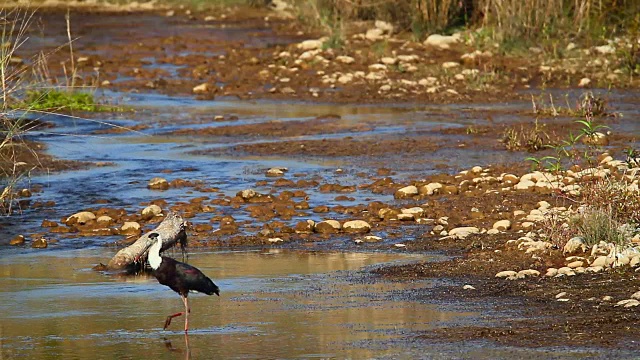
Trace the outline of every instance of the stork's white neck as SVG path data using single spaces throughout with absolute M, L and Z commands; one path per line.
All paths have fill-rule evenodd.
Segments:
M 162 240 L 160 236 L 158 236 L 156 240 L 152 245 L 149 250 L 148 259 L 148 261 L 150 265 L 153 270 L 157 270 L 161 264 L 162 260 L 161 255 L 160 257 L 160 252 L 162 245 Z

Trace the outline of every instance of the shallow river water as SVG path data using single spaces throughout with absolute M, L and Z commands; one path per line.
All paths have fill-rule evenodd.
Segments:
M 91 267 L 112 257 L 116 249 L 103 247 L 112 237 L 61 238 L 45 250 L 5 246 L 13 235 L 39 232 L 42 219 L 59 219 L 95 205 L 97 199 L 108 199 L 110 207 L 123 207 L 129 212 L 140 212 L 144 203 L 160 197 L 174 204 L 203 194 L 174 188 L 160 194 L 146 188 L 147 181 L 155 176 L 203 181 L 230 196 L 245 188 L 268 191 L 255 186 L 270 166 L 287 166 L 292 173 L 313 174 L 332 181 L 338 167 L 345 167 L 338 180 L 344 185 L 357 184 L 356 173 L 362 169 L 338 159 L 288 159 L 280 157 L 244 158 L 191 155 L 194 150 L 257 141 L 261 139 L 166 136 L 166 131 L 197 126 L 199 118 L 223 113 L 239 116 L 235 124 L 271 121 L 308 120 L 328 114 L 339 114 L 343 121 L 358 122 L 365 118 L 376 125 L 370 133 L 352 135 L 400 134 L 445 126 L 466 126 L 483 120 L 448 116 L 449 112 L 464 113 L 464 107 L 403 107 L 347 106 L 225 101 L 199 101 L 154 95 L 135 95 L 123 101 L 137 110 L 107 120 L 120 126 L 149 125 L 149 129 L 117 135 L 91 135 L 94 130 L 106 128 L 99 122 L 49 117 L 57 126 L 34 134 L 34 138 L 47 144 L 50 153 L 61 158 L 114 164 L 87 170 L 37 176 L 28 180 L 45 188 L 32 201 L 55 201 L 57 206 L 0 219 L 0 359 L 19 358 L 40 359 L 59 358 L 130 359 L 153 358 L 409 358 L 573 358 L 606 356 L 606 352 L 583 349 L 534 349 L 500 348 L 487 343 L 425 344 L 414 337 L 421 332 L 458 323 L 490 324 L 505 316 L 518 316 L 513 312 L 498 312 L 499 304 L 474 304 L 471 308 L 457 304 L 428 304 L 405 296 L 413 290 L 433 286 L 430 282 L 397 283 L 371 279 L 366 268 L 391 262 L 429 260 L 432 255 L 359 252 L 305 252 L 278 250 L 192 253 L 188 260 L 215 280 L 221 288 L 221 297 L 191 296 L 192 313 L 188 338 L 184 336 L 182 319 L 178 317 L 167 331 L 161 330 L 166 316 L 183 308 L 179 296 L 147 276 L 124 277 L 92 271 Z M 460 168 L 515 159 L 519 154 L 491 151 L 477 152 L 460 149 L 454 154 L 440 153 L 424 154 L 424 158 L 448 156 Z M 308 205 L 336 205 L 335 194 L 312 193 Z M 411 162 L 406 162 L 406 175 L 426 176 L 436 168 L 411 169 Z M 361 203 L 372 194 L 358 191 L 349 195 Z M 634 132 L 639 125 L 622 121 L 618 122 Z M 375 195 L 381 201 L 391 201 L 391 195 Z M 209 214 L 189 220 L 209 221 Z
M 371 350 L 368 344 L 402 335 L 408 325 L 415 331 L 426 330 L 440 322 L 454 321 L 472 314 L 443 310 L 431 305 L 396 299 L 389 295 L 395 292 L 429 285 L 425 283 L 405 284 L 366 281 L 366 275 L 352 272 L 377 263 L 415 260 L 424 256 L 365 253 L 315 253 L 271 251 L 198 253 L 191 255 L 190 262 L 212 277 L 221 288 L 221 297 L 194 294 L 190 297 L 192 310 L 189 336 L 184 337 L 182 317 L 176 318 L 166 332 L 162 328 L 165 316 L 183 308 L 179 296 L 147 276 L 125 277 L 103 274 L 90 269 L 94 264 L 109 256 L 109 250 L 90 249 L 15 256 L 0 260 L 0 312 L 3 320 L 0 326 L 1 355 L 7 358 L 179 358 L 189 355 L 195 358 L 307 358 L 350 357 L 361 358 L 387 354 L 398 354 L 401 349 Z

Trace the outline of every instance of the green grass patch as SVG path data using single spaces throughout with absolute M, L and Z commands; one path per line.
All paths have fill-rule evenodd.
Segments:
M 85 92 L 74 92 L 46 89 L 48 90 L 32 90 L 28 91 L 24 100 L 18 107 L 25 109 L 40 111 L 84 111 L 88 112 L 109 111 L 118 110 L 114 108 L 115 107 L 98 104 L 94 98 L 93 94 Z

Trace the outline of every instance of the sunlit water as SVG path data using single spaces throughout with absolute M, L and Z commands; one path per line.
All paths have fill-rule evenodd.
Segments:
M 89 268 L 111 255 L 107 250 L 77 250 L 34 255 L 24 255 L 0 260 L 0 341 L 4 358 L 180 358 L 188 354 L 186 340 L 191 357 L 204 359 L 219 358 L 364 357 L 397 353 L 401 349 L 372 350 L 357 343 L 388 339 L 401 335 L 406 329 L 425 330 L 439 323 L 466 317 L 472 314 L 440 310 L 431 305 L 388 298 L 391 292 L 425 286 L 429 283 L 404 284 L 362 281 L 364 275 L 350 272 L 380 262 L 417 260 L 416 256 L 356 253 L 240 252 L 200 253 L 191 256 L 190 261 L 214 279 L 221 289 L 221 297 L 196 294 L 189 297 L 192 310 L 188 340 L 184 337 L 182 317 L 176 318 L 167 331 L 162 330 L 165 316 L 183 309 L 178 295 L 148 276 L 124 277 L 99 273 Z

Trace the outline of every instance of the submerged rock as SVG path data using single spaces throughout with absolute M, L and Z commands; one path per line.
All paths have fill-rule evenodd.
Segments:
M 167 180 L 163 178 L 159 177 L 156 177 L 151 179 L 148 183 L 147 188 L 155 190 L 166 190 L 169 188 L 169 184 Z
M 25 240 L 25 237 L 22 235 L 17 235 L 11 240 L 9 244 L 12 245 L 20 245 L 24 244 Z
M 31 245 L 32 248 L 47 248 L 48 246 L 48 241 L 44 238 L 41 238 L 34 240 Z

